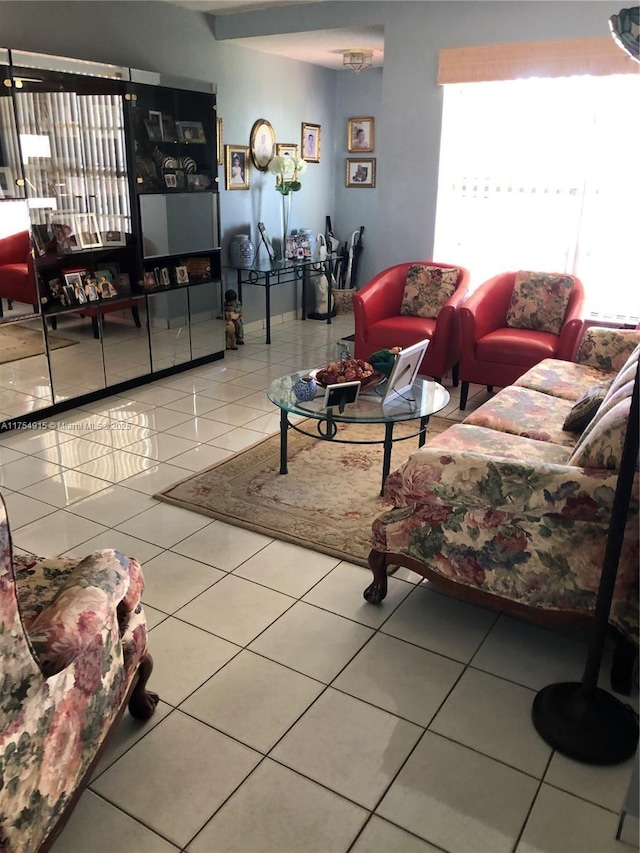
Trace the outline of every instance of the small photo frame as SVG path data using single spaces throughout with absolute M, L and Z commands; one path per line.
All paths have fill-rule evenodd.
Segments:
M 356 381 L 352 382 L 348 382 L 326 386 L 323 407 L 328 409 L 336 406 L 341 414 L 347 405 L 352 405 L 357 401 L 361 386 L 361 381 Z
M 37 254 L 40 256 L 44 255 L 47 251 L 52 241 L 48 225 L 38 224 L 33 223 L 31 227 L 33 241 Z
M 12 170 L 6 166 L 0 166 L 0 198 L 9 198 L 14 197 L 16 188 L 14 176 Z
M 375 121 L 374 117 L 357 117 L 348 119 L 348 152 L 370 152 L 374 151 L 374 131 Z
M 276 156 L 289 156 L 294 158 L 298 158 L 299 147 L 297 144 L 289 143 L 277 143 L 276 148 Z
M 122 247 L 126 245 L 126 235 L 124 231 L 118 230 L 110 230 L 101 232 L 102 245 L 106 247 Z
M 65 300 L 69 305 L 80 304 L 86 304 L 88 301 L 84 286 L 84 278 L 88 276 L 88 270 L 84 269 L 69 270 L 64 273 L 64 277 L 65 283 L 63 287 L 63 292 L 65 296 Z
M 163 134 L 162 112 L 149 110 L 147 119 L 144 119 L 144 123 L 146 128 L 149 141 L 152 142 L 162 141 L 164 137 Z
M 249 167 L 249 146 L 243 146 L 225 145 L 226 177 L 226 181 L 225 186 L 227 190 L 248 190 L 250 186 Z
M 51 231 L 56 244 L 56 249 L 59 254 L 68 254 L 72 252 L 80 251 L 81 247 L 76 232 L 76 226 L 74 220 L 74 215 L 70 213 L 58 211 L 55 215 L 51 222 Z
M 128 273 L 125 272 L 121 273 L 116 273 L 115 278 L 114 285 L 118 296 L 127 295 L 131 294 L 131 288 L 130 277 Z
M 164 170 L 164 178 L 165 186 L 169 189 L 177 189 L 177 177 L 175 172 L 171 172 Z
M 152 270 L 145 270 L 143 280 L 143 285 L 145 289 L 155 289 L 156 285 L 156 281 L 154 273 Z
M 346 186 L 354 188 L 372 188 L 376 186 L 376 158 L 346 158 Z
M 224 161 L 223 158 L 224 153 L 223 150 L 223 120 L 220 116 L 216 120 L 216 133 L 217 155 L 217 161 L 218 165 L 222 165 Z
M 175 267 L 175 271 L 176 283 L 180 285 L 189 283 L 189 274 L 186 266 L 182 265 Z
M 207 142 L 202 123 L 194 121 L 176 121 L 176 129 L 178 141 L 185 143 L 194 143 L 203 144 Z
M 211 183 L 211 179 L 208 175 L 188 173 L 186 175 L 187 187 L 189 191 L 200 191 L 208 189 Z
M 270 260 L 272 262 L 276 260 L 276 254 L 272 244 L 268 233 L 263 222 L 258 222 L 258 230 L 265 246 Z
M 250 132 L 250 148 L 251 158 L 255 167 L 260 171 L 267 172 L 269 162 L 274 158 L 276 140 L 274 128 L 266 119 L 261 118 L 255 121 Z
M 383 401 L 383 405 L 396 401 L 399 397 L 408 402 L 414 402 L 407 398 L 416 379 L 424 356 L 430 344 L 430 339 L 425 339 L 400 351 L 397 356 L 387 383 L 387 387 Z
M 114 275 L 112 271 L 108 269 L 102 269 L 95 272 L 95 279 L 99 297 L 102 299 L 109 299 L 118 295 L 117 290 L 114 284 Z
M 171 278 L 169 268 L 160 268 L 160 278 L 162 286 L 171 286 Z
M 99 301 L 100 297 L 96 278 L 91 272 L 82 277 L 84 291 L 88 302 Z
M 76 214 L 74 218 L 75 222 L 75 231 L 79 245 L 81 249 L 99 248 L 103 246 L 101 235 L 98 226 L 96 215 L 92 213 L 86 214 Z
M 162 136 L 163 141 L 168 142 L 177 142 L 175 124 L 173 118 L 169 115 L 161 114 Z
M 320 163 L 321 141 L 321 125 L 315 124 L 301 123 L 301 141 L 302 159 L 308 162 L 315 163 Z

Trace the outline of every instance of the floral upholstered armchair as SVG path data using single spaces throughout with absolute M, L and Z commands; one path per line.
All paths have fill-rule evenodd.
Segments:
M 128 701 L 132 716 L 145 720 L 153 714 L 159 697 L 145 689 L 153 663 L 146 650 L 147 630 L 140 600 L 144 580 L 138 563 L 113 550 L 97 551 L 79 562 L 71 559 L 50 559 L 26 555 L 13 557 L 9 527 L 4 502 L 0 497 L 0 655 L 2 662 L 0 697 L 0 850 L 12 853 L 32 853 L 48 847 L 68 817 L 90 775 L 108 735 Z

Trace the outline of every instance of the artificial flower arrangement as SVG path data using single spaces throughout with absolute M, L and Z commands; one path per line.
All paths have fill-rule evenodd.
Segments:
M 307 167 L 306 161 L 298 157 L 287 155 L 277 155 L 270 162 L 268 168 L 270 172 L 276 175 L 276 190 L 283 195 L 289 195 L 290 192 L 295 192 L 301 190 L 301 184 L 298 177 L 305 172 Z

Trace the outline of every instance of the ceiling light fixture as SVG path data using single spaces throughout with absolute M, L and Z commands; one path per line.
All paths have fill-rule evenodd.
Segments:
M 369 50 L 353 49 L 343 50 L 343 67 L 348 68 L 358 73 L 364 69 L 373 65 L 373 51 Z

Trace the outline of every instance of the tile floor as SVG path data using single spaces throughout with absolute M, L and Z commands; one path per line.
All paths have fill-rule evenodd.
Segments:
M 369 571 L 152 500 L 156 491 L 251 444 L 277 429 L 277 417 L 263 390 L 274 376 L 335 357 L 335 340 L 352 331 L 350 315 L 332 324 L 294 321 L 274 328 L 272 345 L 266 348 L 262 332 L 247 336 L 247 345 L 223 360 L 57 417 L 55 427 L 10 433 L 0 438 L 0 480 L 17 549 L 81 555 L 102 546 L 117 547 L 143 561 L 147 583 L 144 598 L 155 666 L 151 686 L 163 698 L 155 716 L 145 725 L 125 717 L 54 851 L 58 853 L 258 853 L 426 853 L 432 851 L 599 853 L 629 849 L 614 838 L 633 763 L 605 769 L 580 765 L 553 752 L 532 729 L 530 710 L 535 691 L 549 682 L 580 678 L 586 645 L 582 631 L 548 631 L 448 598 L 403 569 L 390 579 L 389 597 L 376 609 L 361 599 Z M 486 398 L 486 391 L 476 387 L 469 409 Z M 454 400 L 444 413 L 453 420 L 462 417 Z

